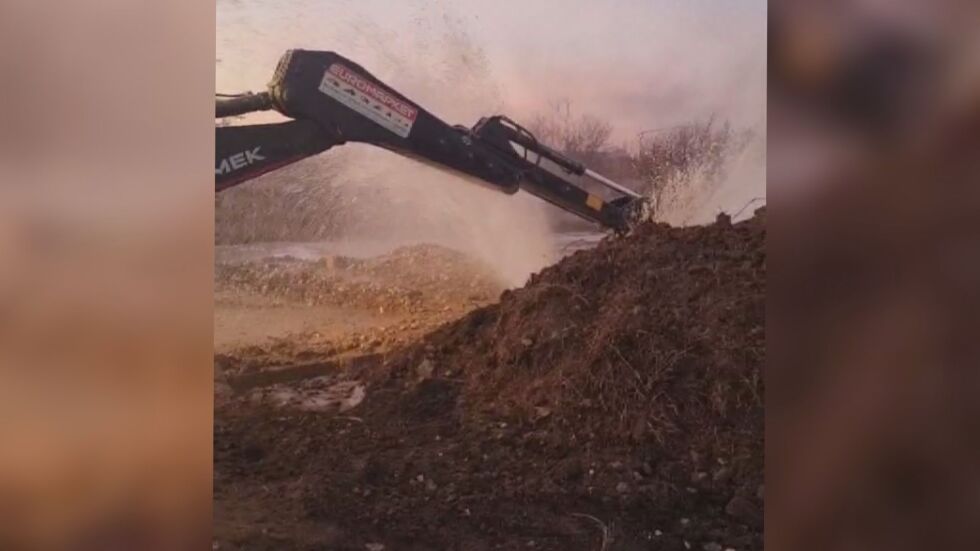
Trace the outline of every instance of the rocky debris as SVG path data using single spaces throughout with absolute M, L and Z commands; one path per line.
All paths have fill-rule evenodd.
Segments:
M 385 255 L 367 259 L 331 255 L 317 261 L 284 257 L 216 264 L 215 285 L 217 291 L 254 294 L 311 305 L 326 304 L 375 310 L 381 313 L 445 312 L 458 314 L 493 300 L 504 289 L 490 268 L 457 251 L 434 245 L 419 245 L 399 248 Z
M 725 512 L 732 517 L 741 521 L 755 525 L 761 524 L 762 520 L 762 512 L 757 505 L 747 498 L 739 496 L 736 496 L 729 501 L 725 508 Z
M 713 482 L 718 483 L 724 483 L 728 481 L 733 477 L 734 473 L 733 469 L 727 466 L 723 466 L 714 471 L 712 478 Z
M 311 412 L 346 412 L 358 406 L 366 396 L 366 389 L 364 385 L 356 381 L 340 379 L 336 376 L 322 376 L 305 379 L 295 384 L 285 383 L 259 387 L 246 394 L 244 399 L 253 404 L 265 404 L 280 408 Z
M 418 365 L 416 372 L 419 379 L 427 379 L 433 376 L 434 369 L 434 365 L 432 361 L 426 358 Z

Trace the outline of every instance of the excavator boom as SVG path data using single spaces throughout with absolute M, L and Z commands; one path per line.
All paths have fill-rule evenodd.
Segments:
M 294 120 L 283 123 L 216 127 L 216 191 L 220 191 L 280 167 L 349 142 L 367 143 L 395 152 L 511 195 L 521 189 L 576 215 L 617 231 L 626 231 L 646 206 L 642 196 L 596 173 L 538 141 L 530 131 L 501 115 L 481 119 L 471 128 L 451 126 L 392 89 L 357 64 L 333 52 L 290 50 L 283 55 L 266 92 L 228 97 L 216 101 L 216 119 L 273 109 Z

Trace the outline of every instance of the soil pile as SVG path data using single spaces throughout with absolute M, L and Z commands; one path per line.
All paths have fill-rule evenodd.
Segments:
M 504 292 L 499 303 L 476 310 L 404 349 L 340 365 L 317 364 L 280 371 L 266 395 L 299 396 L 310 405 L 330 398 L 287 378 L 316 375 L 324 389 L 358 388 L 346 381 L 365 384 L 355 406 L 341 412 L 277 406 L 257 397 L 258 378 L 238 381 L 241 393 L 215 403 L 215 534 L 223 549 L 416 549 L 709 550 L 762 548 L 763 383 L 765 303 L 765 211 L 749 221 L 733 225 L 725 218 L 708 227 L 674 228 L 648 223 L 626 238 L 609 238 L 592 250 L 579 252 L 534 276 L 525 288 Z
M 412 377 L 420 365 L 443 367 L 461 382 L 470 415 L 513 418 L 521 422 L 545 421 L 549 431 L 573 443 L 588 445 L 647 445 L 672 455 L 692 450 L 703 456 L 751 461 L 761 475 L 761 447 L 763 428 L 762 368 L 765 356 L 765 210 L 750 220 L 733 226 L 724 216 L 711 226 L 682 228 L 645 224 L 626 239 L 606 239 L 595 250 L 581 251 L 534 276 L 525 288 L 503 293 L 500 303 L 475 311 L 458 322 L 441 328 L 412 350 L 393 360 L 395 377 Z

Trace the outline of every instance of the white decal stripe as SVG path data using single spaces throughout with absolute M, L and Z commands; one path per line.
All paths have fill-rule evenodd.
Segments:
M 403 138 L 407 138 L 415 121 L 417 109 L 393 97 L 377 86 L 339 64 L 334 64 L 325 73 L 319 87 L 320 91 L 390 131 Z

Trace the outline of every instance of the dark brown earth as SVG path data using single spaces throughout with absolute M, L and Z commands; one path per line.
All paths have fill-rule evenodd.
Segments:
M 441 550 L 520 549 L 594 549 L 762 549 L 763 367 L 765 360 L 765 211 L 735 226 L 722 219 L 708 227 L 675 228 L 647 223 L 625 238 L 607 238 L 595 250 L 581 251 L 534 276 L 525 288 L 503 293 L 498 304 L 481 307 L 407 344 L 379 345 L 368 353 L 263 349 L 215 357 L 219 379 L 215 415 L 215 545 L 221 549 Z

